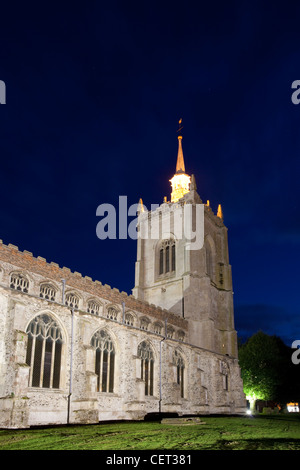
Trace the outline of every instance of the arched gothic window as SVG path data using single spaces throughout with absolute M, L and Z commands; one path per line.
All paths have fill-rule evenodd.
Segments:
M 182 357 L 180 353 L 176 350 L 175 351 L 173 357 L 173 363 L 176 367 L 177 380 L 177 384 L 180 385 L 180 394 L 183 399 L 184 395 L 184 362 Z
M 147 331 L 149 327 L 150 321 L 147 317 L 142 317 L 140 321 L 140 328 L 143 330 Z
M 169 240 L 163 240 L 160 246 L 159 253 L 159 275 L 162 275 L 169 274 L 175 271 L 176 267 L 175 243 L 175 242 L 174 238 Z
M 175 330 L 174 329 L 172 326 L 168 326 L 167 329 L 167 337 L 168 339 L 172 339 L 174 335 Z
M 60 328 L 51 316 L 44 314 L 36 317 L 31 321 L 26 331 L 28 335 L 26 362 L 30 367 L 29 386 L 33 387 L 52 388 L 59 388 L 60 383 L 61 358 L 63 341 Z
M 125 324 L 132 326 L 133 326 L 134 322 L 134 318 L 132 314 L 128 313 L 126 313 L 125 316 Z
M 100 304 L 94 300 L 90 300 L 88 303 L 87 311 L 92 314 L 99 315 L 100 311 Z
M 163 329 L 163 325 L 159 322 L 155 322 L 153 326 L 153 329 L 154 333 L 159 334 L 161 334 Z
M 109 318 L 109 319 L 117 321 L 118 317 L 118 310 L 114 307 L 109 307 L 107 310 L 107 318 Z
M 10 278 L 10 288 L 26 293 L 28 293 L 29 286 L 29 282 L 28 280 L 23 274 L 19 273 L 13 273 Z
M 42 284 L 40 287 L 40 297 L 49 300 L 54 301 L 55 299 L 56 291 L 54 287 L 50 284 Z
M 153 396 L 154 374 L 154 357 L 153 352 L 151 347 L 147 341 L 143 341 L 138 347 L 138 356 L 141 360 L 141 378 L 145 383 L 145 395 Z
M 79 304 L 79 297 L 74 293 L 71 292 L 66 294 L 65 303 L 68 306 L 72 308 L 78 308 Z
M 114 380 L 115 358 L 115 350 L 113 342 L 107 332 L 103 330 L 98 330 L 94 335 L 91 341 L 91 345 L 96 349 L 95 368 L 95 372 L 98 377 L 97 382 L 97 388 L 98 392 L 106 392 L 113 393 L 114 389 Z

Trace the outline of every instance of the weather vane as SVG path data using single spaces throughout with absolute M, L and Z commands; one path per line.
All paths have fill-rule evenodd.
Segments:
M 182 117 L 179 121 L 179 124 L 177 132 L 179 132 L 177 133 L 181 132 L 182 128 L 183 130 L 182 121 Z

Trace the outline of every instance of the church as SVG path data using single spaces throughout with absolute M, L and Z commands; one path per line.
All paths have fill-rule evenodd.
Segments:
M 171 181 L 172 190 L 170 202 L 165 197 L 162 204 L 154 210 L 148 211 L 140 199 L 137 227 L 137 256 L 135 270 L 135 284 L 131 295 L 52 262 L 9 244 L 0 243 L 0 428 L 25 428 L 40 425 L 88 424 L 116 420 L 140 420 L 159 414 L 195 415 L 216 414 L 240 414 L 245 412 L 246 404 L 238 361 L 237 340 L 234 322 L 232 279 L 229 261 L 227 234 L 220 204 L 217 214 L 213 213 L 208 200 L 205 205 L 197 192 L 195 176 L 186 174 L 182 145 L 182 135 L 178 135 L 177 171 Z

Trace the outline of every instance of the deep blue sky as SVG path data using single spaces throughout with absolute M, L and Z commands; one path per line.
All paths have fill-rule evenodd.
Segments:
M 265 333 L 278 335 L 289 345 L 299 337 L 300 208 L 299 201 L 300 107 L 291 102 L 292 82 L 300 78 L 300 2 L 253 1 L 181 2 L 104 2 L 89 0 L 85 2 L 6 2 L 1 4 L 0 51 L 0 79 L 6 82 L 8 104 L 0 106 L 1 203 L 0 238 L 47 259 L 130 293 L 134 285 L 135 240 L 101 241 L 96 237 L 96 209 L 102 202 L 117 205 L 119 195 L 127 195 L 129 206 L 142 198 L 146 206 L 162 202 L 164 196 L 170 197 L 170 179 L 175 171 L 177 148 L 177 122 L 182 116 L 184 125 L 183 147 L 187 173 L 195 174 L 199 193 L 204 202 L 209 199 L 215 212 L 221 202 L 229 235 L 230 258 L 233 274 L 236 330 L 244 337 L 262 329 Z

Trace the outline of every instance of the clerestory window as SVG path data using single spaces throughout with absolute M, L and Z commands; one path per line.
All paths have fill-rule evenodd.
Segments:
M 168 339 L 172 339 L 174 335 L 175 330 L 174 329 L 173 327 L 169 326 L 167 328 L 167 337 Z
M 143 330 L 147 331 L 149 327 L 150 321 L 147 317 L 142 317 L 140 321 L 140 328 Z
M 100 313 L 100 304 L 97 302 L 93 300 L 91 300 L 88 302 L 87 311 L 92 314 L 99 315 Z
M 76 294 L 72 293 L 68 293 L 66 294 L 65 303 L 66 305 L 72 308 L 78 308 L 79 304 L 79 298 Z
M 54 287 L 52 285 L 48 284 L 42 284 L 40 287 L 40 297 L 49 300 L 54 301 L 55 299 L 56 291 Z
M 118 319 L 118 310 L 114 307 L 108 307 L 107 311 L 107 315 L 106 315 L 108 319 L 117 321 Z
M 10 278 L 10 288 L 26 293 L 28 293 L 29 286 L 29 282 L 27 278 L 22 274 L 18 273 L 13 273 Z
M 125 316 L 125 324 L 130 325 L 128 326 L 133 326 L 134 324 L 134 318 L 132 314 L 128 313 L 126 313 Z
M 163 326 L 160 322 L 156 322 L 155 324 L 154 322 L 153 329 L 154 333 L 158 334 L 162 334 Z

